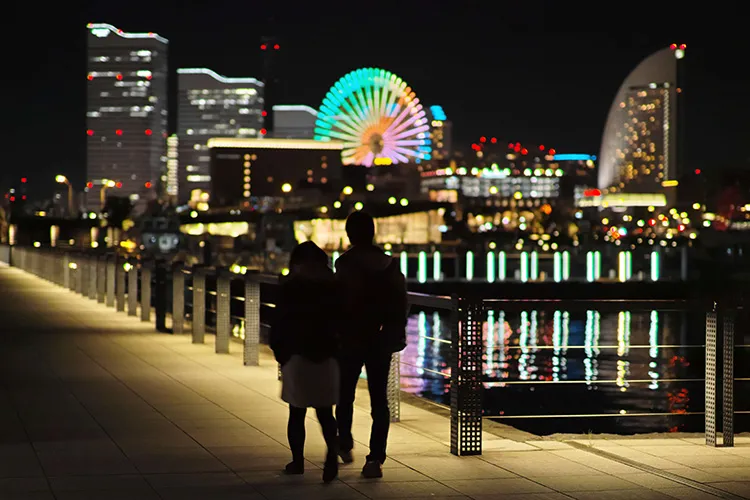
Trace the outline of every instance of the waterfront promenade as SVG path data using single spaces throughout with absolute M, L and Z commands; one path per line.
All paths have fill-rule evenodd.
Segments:
M 304 477 L 286 477 L 279 472 L 290 458 L 285 436 L 286 408 L 279 399 L 275 364 L 267 351 L 262 353 L 260 367 L 243 367 L 239 345 L 232 354 L 215 355 L 210 335 L 205 345 L 192 345 L 189 335 L 156 334 L 152 323 L 145 323 L 18 270 L 0 266 L 0 499 L 217 499 L 361 499 L 365 498 L 586 499 L 750 498 L 750 437 L 738 435 L 736 448 L 706 448 L 698 435 L 602 439 L 592 436 L 569 436 L 543 439 L 497 425 L 486 425 L 482 457 L 456 457 L 449 454 L 449 419 L 422 406 L 402 402 L 402 422 L 393 426 L 384 479 L 367 481 L 359 476 L 368 436 L 369 418 L 366 394 L 360 393 L 355 417 L 356 463 L 341 468 L 340 480 L 325 486 L 320 481 L 324 445 L 311 411 L 308 420 L 307 471 Z

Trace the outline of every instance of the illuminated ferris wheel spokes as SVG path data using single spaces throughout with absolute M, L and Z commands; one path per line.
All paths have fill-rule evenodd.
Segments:
M 327 94 L 321 105 L 316 123 L 315 140 L 339 140 L 343 142 L 342 160 L 344 164 L 372 166 L 377 158 L 388 158 L 393 164 L 430 159 L 431 147 L 425 110 L 410 87 L 398 77 L 387 71 L 373 68 L 366 68 L 351 72 L 339 80 Z

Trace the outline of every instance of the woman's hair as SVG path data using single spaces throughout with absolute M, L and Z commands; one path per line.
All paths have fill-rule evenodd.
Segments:
M 296 246 L 291 254 L 289 266 L 291 269 L 299 266 L 319 266 L 322 268 L 328 268 L 328 255 L 312 241 L 306 241 Z

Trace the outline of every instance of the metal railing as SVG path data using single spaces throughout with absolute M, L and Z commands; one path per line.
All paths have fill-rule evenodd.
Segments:
M 268 314 L 274 307 L 273 291 L 278 282 L 276 277 L 257 274 L 236 275 L 225 270 L 196 266 L 189 268 L 177 264 L 168 269 L 165 263 L 125 259 L 115 256 L 77 254 L 13 247 L 9 260 L 12 265 L 121 311 L 136 317 L 139 310 L 141 321 L 151 321 L 155 309 L 157 329 L 164 330 L 164 319 L 171 310 L 173 332 L 178 334 L 190 332 L 193 343 L 203 343 L 207 332 L 214 328 L 216 353 L 230 353 L 232 340 L 242 342 L 244 366 L 259 366 L 262 333 L 268 326 Z M 534 309 L 596 310 L 672 309 L 699 308 L 705 310 L 705 386 L 706 394 L 705 425 L 706 445 L 717 446 L 720 427 L 723 434 L 723 446 L 732 446 L 734 433 L 734 377 L 735 323 L 740 306 L 703 301 L 533 300 L 511 300 L 429 295 L 409 292 L 409 302 L 413 307 L 440 311 L 448 314 L 450 338 L 431 338 L 450 347 L 449 373 L 440 372 L 441 377 L 450 378 L 451 452 L 457 456 L 482 454 L 483 398 L 485 383 L 483 368 L 485 346 L 483 330 L 488 310 L 519 311 Z M 399 353 L 395 353 L 389 374 L 388 393 L 392 421 L 400 420 L 401 368 L 403 362 Z

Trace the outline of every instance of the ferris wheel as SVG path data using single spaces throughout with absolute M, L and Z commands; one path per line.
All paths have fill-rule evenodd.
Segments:
M 431 159 L 430 129 L 425 111 L 412 90 L 401 78 L 386 70 L 374 68 L 364 68 L 350 72 L 334 84 L 324 98 L 319 110 L 315 126 L 315 139 L 323 141 L 338 140 L 343 142 L 342 161 L 343 165 L 361 165 L 368 166 L 415 162 Z

